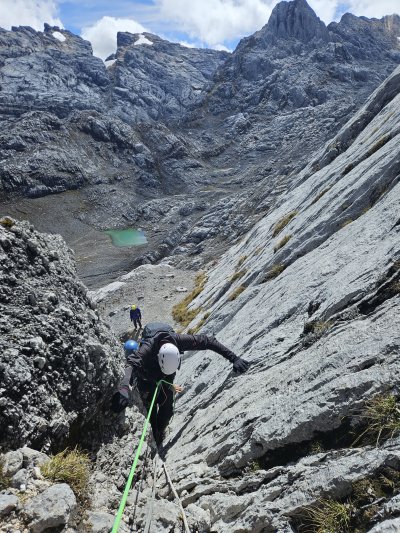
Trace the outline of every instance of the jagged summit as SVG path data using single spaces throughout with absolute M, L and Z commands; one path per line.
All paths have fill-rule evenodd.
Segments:
M 304 42 L 308 42 L 314 38 L 321 39 L 324 41 L 329 41 L 329 33 L 324 23 L 320 20 L 312 9 L 305 0 L 295 0 L 291 2 L 283 1 L 276 5 L 273 10 L 265 29 L 269 33 L 279 38 L 294 38 Z

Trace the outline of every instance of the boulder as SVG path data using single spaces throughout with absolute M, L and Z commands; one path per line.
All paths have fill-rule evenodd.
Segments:
M 77 509 L 77 502 L 75 496 L 70 487 L 66 483 L 55 484 L 27 502 L 22 511 L 32 533 L 41 533 L 50 528 L 55 528 L 68 525 L 69 521 L 73 516 Z

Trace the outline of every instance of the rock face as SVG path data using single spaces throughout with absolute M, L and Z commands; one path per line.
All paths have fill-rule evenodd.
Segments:
M 148 45 L 134 46 L 140 35 L 119 34 L 116 64 L 108 69 L 102 60 L 93 56 L 90 44 L 67 31 L 46 26 L 43 33 L 24 27 L 0 31 L 0 81 L 2 88 L 0 99 L 0 110 L 3 126 L 1 160 L 1 196 L 17 193 L 33 197 L 82 187 L 96 182 L 132 179 L 132 190 L 143 187 L 160 189 L 160 169 L 156 170 L 159 150 L 166 166 L 190 155 L 190 146 L 167 129 L 156 125 L 153 120 L 177 120 L 193 103 L 217 67 L 228 55 L 224 52 L 192 50 L 163 40 L 155 36 L 147 35 Z M 191 165 L 201 166 L 194 161 L 183 165 L 188 175 Z M 54 32 L 62 33 L 64 42 L 54 37 Z M 161 84 L 156 92 L 153 87 L 156 83 Z
M 78 431 L 82 424 L 86 424 L 100 415 L 94 408 L 112 389 L 119 377 L 121 369 L 121 350 L 108 328 L 100 321 L 93 304 L 87 295 L 87 288 L 77 279 L 72 254 L 60 237 L 38 234 L 30 224 L 16 222 L 11 219 L 2 219 L 0 223 L 0 383 L 0 423 L 2 427 L 0 445 L 7 448 L 25 445 L 56 447 L 66 442 L 72 431 Z
M 109 69 L 109 74 L 114 87 L 115 97 L 115 112 L 129 123 L 160 121 L 168 123 L 177 122 L 183 117 L 189 109 L 198 105 L 202 93 L 211 81 L 217 67 L 221 65 L 230 54 L 222 52 L 192 48 L 186 48 L 176 43 L 170 43 L 153 34 L 144 33 L 143 35 L 120 32 L 117 37 L 117 51 L 114 57 L 116 61 Z M 144 36 L 146 40 L 144 45 L 139 44 Z
M 70 515 L 76 512 L 77 504 L 74 494 L 67 484 L 56 484 L 42 492 L 42 493 L 28 503 L 24 509 L 24 513 L 33 533 L 41 533 L 50 528 L 55 528 L 66 525 L 70 519 Z
M 211 531 L 295 531 L 299 513 L 323 497 L 342 498 L 352 493 L 352 481 L 372 476 L 385 464 L 399 470 L 399 439 L 391 441 L 381 449 L 346 449 L 353 440 L 350 427 L 358 424 L 357 412 L 363 401 L 383 392 L 397 393 L 399 367 L 400 329 L 400 241 L 399 237 L 400 173 L 399 130 L 400 116 L 400 71 L 399 67 L 331 142 L 315 157 L 315 161 L 331 161 L 319 171 L 312 171 L 313 161 L 300 173 L 278 207 L 260 221 L 243 241 L 232 248 L 209 273 L 205 289 L 191 305 L 211 314 L 202 329 L 219 334 L 218 338 L 253 364 L 246 375 L 235 378 L 222 358 L 206 356 L 200 352 L 187 358 L 182 369 L 185 393 L 180 401 L 168 458 L 185 504 L 194 504 L 211 511 Z M 319 464 L 321 456 L 305 450 L 318 439 L 326 440 L 325 466 Z M 255 474 L 248 473 L 254 460 L 262 470 Z M 240 269 L 243 274 L 236 282 L 231 279 Z M 334 434 L 342 436 L 336 445 Z
M 285 39 L 292 38 L 307 43 L 313 39 L 321 40 L 326 42 L 329 41 L 329 33 L 324 23 L 317 18 L 314 12 L 310 7 L 305 0 L 296 0 L 292 2 L 280 2 L 274 9 L 268 23 L 268 29 L 269 33 L 277 38 Z

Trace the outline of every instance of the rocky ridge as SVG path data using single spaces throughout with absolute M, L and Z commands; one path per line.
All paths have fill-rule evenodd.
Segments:
M 89 43 L 61 29 L 46 26 L 43 33 L 23 27 L 0 33 L 1 118 L 3 129 L 0 158 L 1 199 L 15 208 L 14 216 L 24 216 L 44 231 L 53 230 L 38 214 L 38 204 L 54 219 L 59 204 L 69 203 L 61 231 L 81 259 L 91 245 L 90 238 L 81 246 L 82 230 L 87 234 L 96 229 L 137 225 L 145 230 L 151 245 L 147 250 L 135 249 L 130 260 L 120 254 L 120 270 L 116 275 L 136 265 L 174 254 L 176 263 L 193 265 L 210 258 L 216 249 L 220 253 L 274 205 L 274 200 L 307 163 L 310 155 L 337 132 L 347 119 L 399 62 L 399 18 L 396 14 L 379 20 L 345 14 L 340 22 L 324 26 L 304 0 L 278 3 L 269 22 L 257 33 L 241 41 L 233 53 L 185 48 L 152 35 L 119 34 L 117 51 L 106 65 L 92 55 Z M 79 260 L 79 272 L 91 285 L 106 282 L 93 265 Z M 56 201 L 36 201 L 54 193 L 61 194 Z M 21 209 L 15 196 L 30 196 Z M 169 235 L 170 225 L 178 226 L 178 231 Z M 193 209 L 193 192 L 199 199 Z M 77 189 L 76 195 L 62 193 Z M 161 232 L 152 229 L 161 225 Z

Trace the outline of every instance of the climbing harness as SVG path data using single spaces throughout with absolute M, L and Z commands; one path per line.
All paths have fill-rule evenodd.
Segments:
M 172 384 L 163 380 L 157 382 L 156 388 L 147 414 L 147 415 L 140 439 L 139 443 L 123 494 L 117 514 L 115 518 L 111 533 L 118 533 L 119 526 L 122 518 L 133 479 L 136 469 L 140 454 L 146 435 L 149 422 L 159 390 L 161 383 L 171 386 Z M 152 498 L 147 515 L 144 533 L 148 533 L 150 528 L 155 495 L 155 491 L 157 471 L 157 455 L 154 461 L 154 472 L 153 479 Z M 174 495 L 178 500 L 181 513 L 185 529 L 189 533 L 186 517 L 178 495 L 173 486 L 163 461 L 164 470 L 168 481 Z M 140 482 L 139 491 L 141 484 Z

